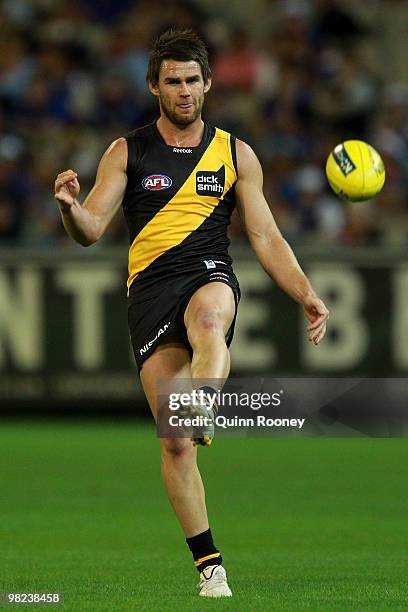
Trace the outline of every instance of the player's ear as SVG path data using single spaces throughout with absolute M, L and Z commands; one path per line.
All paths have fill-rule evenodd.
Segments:
M 154 95 L 158 97 L 159 95 L 159 91 L 158 84 L 154 85 L 149 81 L 148 80 L 148 85 L 150 92 Z
M 211 78 L 209 78 L 205 84 L 204 87 L 204 93 L 206 93 L 210 90 L 212 81 L 211 82 Z

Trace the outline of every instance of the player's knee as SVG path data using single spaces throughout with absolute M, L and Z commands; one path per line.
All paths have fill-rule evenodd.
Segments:
M 210 335 L 217 335 L 222 334 L 222 313 L 220 308 L 216 305 L 203 305 L 198 308 L 196 313 L 194 319 L 188 327 L 188 331 L 193 335 L 200 335 L 205 334 L 206 336 Z
M 178 461 L 195 460 L 196 451 L 190 439 L 184 438 L 167 438 L 162 440 L 162 457 L 163 461 Z

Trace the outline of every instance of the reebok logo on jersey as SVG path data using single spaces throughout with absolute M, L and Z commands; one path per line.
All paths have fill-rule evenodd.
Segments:
M 172 179 L 166 175 L 158 174 L 153 174 L 148 176 L 143 179 L 142 184 L 143 188 L 147 190 L 161 190 L 168 189 L 172 184 Z
M 196 193 L 199 195 L 207 195 L 217 197 L 219 197 L 223 194 L 225 181 L 225 166 L 222 166 L 217 172 L 205 171 L 200 171 L 196 173 Z
M 173 150 L 173 152 L 178 153 L 185 153 L 190 154 L 192 153 L 192 149 L 190 148 L 180 148 L 174 147 Z

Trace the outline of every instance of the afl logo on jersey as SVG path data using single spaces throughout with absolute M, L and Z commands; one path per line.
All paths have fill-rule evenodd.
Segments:
M 157 174 L 153 174 L 148 176 L 143 179 L 142 184 L 143 188 L 147 190 L 164 190 L 169 188 L 172 184 L 172 179 L 165 175 Z

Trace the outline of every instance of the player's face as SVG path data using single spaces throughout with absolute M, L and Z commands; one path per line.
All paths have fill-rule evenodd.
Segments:
M 180 126 L 185 126 L 190 124 L 200 117 L 204 101 L 204 95 L 210 89 L 211 81 L 204 83 L 200 65 L 194 61 L 182 62 L 169 59 L 162 62 L 159 75 L 159 82 L 157 86 L 150 85 L 150 89 L 154 95 L 158 96 L 162 113 L 174 124 Z

